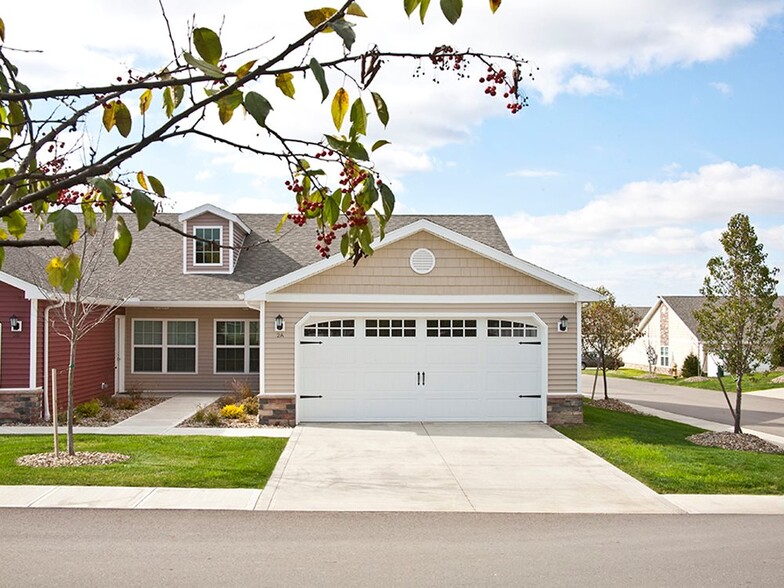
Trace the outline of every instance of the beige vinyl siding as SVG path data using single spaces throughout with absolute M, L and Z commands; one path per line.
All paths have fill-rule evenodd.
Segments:
M 564 291 L 451 243 L 429 233 L 421 232 L 379 249 L 368 259 L 363 260 L 355 267 L 346 263 L 278 291 L 282 294 L 379 294 L 434 295 L 565 295 Z M 436 257 L 435 267 L 429 274 L 419 275 L 412 270 L 409 263 L 410 253 L 419 248 L 429 248 Z
M 404 313 L 409 312 L 418 316 L 425 312 L 440 313 L 454 313 L 458 315 L 477 313 L 491 313 L 501 315 L 519 313 L 535 313 L 548 326 L 548 393 L 577 393 L 577 360 L 578 348 L 576 322 L 576 303 L 542 304 L 446 304 L 442 305 L 402 304 L 352 304 L 326 303 L 312 304 L 267 302 L 265 312 L 267 319 L 264 326 L 265 346 L 264 350 L 265 366 L 265 392 L 270 393 L 294 393 L 294 366 L 295 326 L 307 312 L 329 312 L 339 316 L 343 313 L 366 313 L 371 316 L 377 313 Z M 272 316 L 282 315 L 286 322 L 286 331 L 280 335 L 274 332 Z M 569 319 L 569 330 L 565 333 L 557 333 L 557 321 L 563 314 Z M 361 358 L 356 358 L 346 369 L 361 369 Z
M 232 378 L 247 381 L 256 392 L 259 388 L 259 374 L 214 374 L 214 356 L 215 320 L 259 320 L 259 312 L 246 308 L 223 309 L 185 308 L 157 309 L 148 308 L 126 308 L 126 390 L 189 391 L 215 391 L 220 392 L 230 390 Z M 133 319 L 163 320 L 168 319 L 180 320 L 197 319 L 197 374 L 169 373 L 132 373 L 133 365 Z
M 236 248 L 229 253 L 234 256 L 234 267 L 236 267 L 237 262 L 239 258 L 241 251 L 240 247 L 242 247 L 246 236 L 245 232 L 239 225 L 235 224 L 234 227 L 234 235 L 233 246 Z
M 222 250 L 222 264 L 219 266 L 208 265 L 204 266 L 195 264 L 195 245 L 196 241 L 192 239 L 185 239 L 183 245 L 187 247 L 186 256 L 186 268 L 187 272 L 200 273 L 228 273 L 229 269 L 229 261 L 232 250 Z M 229 240 L 229 227 L 230 221 L 226 219 L 210 213 L 204 213 L 187 221 L 187 233 L 193 236 L 196 228 L 205 227 L 220 227 L 222 235 L 221 238 L 221 245 L 226 246 L 230 245 Z

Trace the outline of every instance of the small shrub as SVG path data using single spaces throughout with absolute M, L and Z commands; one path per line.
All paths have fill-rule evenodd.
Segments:
M 100 412 L 99 417 L 100 421 L 109 421 L 113 419 L 113 414 L 110 410 L 104 409 Z
M 701 375 L 701 368 L 699 360 L 697 356 L 691 353 L 684 358 L 681 374 L 684 378 L 696 377 Z
M 116 408 L 120 410 L 133 410 L 137 408 L 139 404 L 139 400 L 138 397 L 118 397 L 116 403 Z
M 84 418 L 93 418 L 99 415 L 102 409 L 101 403 L 97 399 L 93 399 L 75 407 L 74 412 L 75 417 Z
M 100 402 L 104 408 L 116 408 L 117 406 L 118 398 L 115 396 L 108 396 L 100 399 Z
M 220 415 L 225 418 L 230 419 L 238 419 L 244 417 L 246 413 L 245 409 L 242 405 L 230 404 L 221 408 Z
M 206 415 L 206 411 L 204 407 L 203 406 L 199 406 L 199 407 L 195 413 L 193 414 L 192 419 L 196 422 L 201 423 L 205 421 Z
M 259 409 L 259 401 L 258 397 L 253 397 L 247 398 L 242 402 L 242 406 L 247 414 L 252 415 L 258 415 Z
M 232 381 L 231 386 L 235 395 L 242 399 L 251 398 L 255 395 L 247 381 L 234 378 Z
M 219 426 L 221 423 L 221 419 L 220 414 L 214 411 L 206 411 L 205 414 L 204 423 L 210 426 Z
M 778 334 L 774 340 L 771 356 L 771 364 L 773 368 L 784 366 L 784 335 Z
M 241 403 L 241 398 L 235 394 L 231 393 L 222 396 L 217 399 L 216 403 L 218 407 L 222 409 L 224 407 L 228 405 L 235 405 Z

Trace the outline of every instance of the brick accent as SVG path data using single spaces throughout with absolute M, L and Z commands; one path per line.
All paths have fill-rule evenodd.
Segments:
M 660 340 L 662 346 L 669 346 L 669 310 L 666 305 L 662 304 L 660 308 Z M 657 352 L 661 352 L 658 349 Z
M 583 400 L 582 395 L 576 395 L 553 396 L 548 396 L 547 415 L 547 424 L 552 425 L 579 424 L 583 424 Z
M 36 389 L 10 389 L 0 390 L 0 425 L 5 424 L 21 423 L 30 424 L 39 423 L 42 419 L 42 400 L 43 396 L 41 387 Z
M 294 395 L 288 394 L 263 394 L 258 396 L 259 400 L 259 423 L 264 425 L 285 426 L 294 426 L 296 419 L 296 403 Z

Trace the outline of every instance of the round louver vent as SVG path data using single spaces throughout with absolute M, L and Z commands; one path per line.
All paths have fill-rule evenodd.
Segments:
M 419 274 L 426 274 L 432 271 L 435 266 L 435 256 L 429 249 L 420 248 L 413 252 L 410 257 L 410 265 L 413 270 L 414 271 Z

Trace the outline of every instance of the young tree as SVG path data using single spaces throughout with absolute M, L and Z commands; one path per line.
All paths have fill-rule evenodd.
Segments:
M 605 300 L 584 305 L 582 312 L 582 341 L 583 349 L 588 350 L 596 355 L 602 371 L 604 387 L 604 398 L 609 399 L 606 373 L 608 360 L 615 360 L 623 350 L 636 340 L 641 334 L 637 328 L 639 320 L 633 309 L 625 305 L 617 306 L 614 295 L 601 285 L 596 291 L 605 296 Z
M 652 344 L 648 340 L 646 347 L 646 356 L 649 369 L 649 374 L 653 375 L 654 374 L 658 358 L 658 354 Z
M 166 224 L 154 216 L 166 192 L 162 180 L 143 171 L 127 169 L 134 157 L 154 145 L 181 138 L 201 137 L 256 156 L 281 161 L 291 177 L 285 184 L 295 199 L 296 212 L 284 216 L 280 223 L 316 223 L 314 242 L 323 257 L 330 256 L 333 241 L 338 241 L 340 253 L 356 262 L 372 253 L 371 243 L 377 234 L 383 239 L 385 226 L 394 210 L 395 196 L 371 160 L 372 153 L 389 143 L 381 137 L 371 144 L 367 141 L 369 109 L 386 128 L 391 113 L 382 96 L 369 88 L 387 62 L 409 60 L 462 79 L 472 63 L 481 68 L 480 86 L 489 97 L 498 95 L 512 114 L 528 103 L 521 87 L 526 61 L 512 55 L 493 55 L 441 45 L 428 53 L 381 51 L 376 45 L 362 53 L 353 53 L 358 19 L 368 17 L 356 2 L 349 0 L 337 8 L 321 8 L 305 11 L 302 23 L 305 30 L 271 58 L 254 56 L 267 40 L 254 48 L 230 52 L 223 47 L 232 41 L 203 26 L 191 28 L 185 50 L 180 50 L 170 27 L 171 60 L 154 71 L 139 74 L 129 69 L 127 77 L 103 86 L 30 90 L 11 59 L 14 49 L 5 46 L 6 26 L 0 19 L 0 162 L 7 162 L 0 173 L 0 267 L 4 256 L 4 247 L 59 246 L 69 250 L 47 266 L 51 281 L 70 285 L 79 273 L 80 257 L 71 246 L 79 240 L 79 220 L 69 206 L 80 206 L 87 231 L 95 228 L 97 212 L 115 223 L 113 254 L 121 264 L 131 251 L 132 237 L 123 218 L 112 213 L 117 206 L 135 213 L 140 230 L 152 222 L 180 233 L 180 229 Z M 293 99 L 301 76 L 319 87 L 322 103 L 331 96 L 331 121 L 335 129 L 316 140 L 290 135 L 276 124 L 273 99 L 260 93 L 274 86 L 279 100 Z M 259 142 L 241 143 L 211 126 L 209 117 L 216 115 L 221 125 L 227 125 L 238 111 L 246 113 L 246 123 L 258 130 Z M 334 32 L 344 50 L 341 57 L 318 60 L 318 36 Z M 27 220 L 21 211 L 31 211 L 37 220 L 52 227 L 54 238 L 25 239 Z M 461 17 L 463 0 L 440 0 L 441 11 L 452 25 Z M 402 7 L 409 16 L 416 10 L 423 24 L 431 2 L 423 0 L 405 0 Z M 92 139 L 88 131 L 90 123 L 100 121 L 110 139 Z M 327 79 L 332 71 L 345 85 L 331 91 Z M 164 119 L 152 115 L 150 109 L 154 103 L 163 104 Z M 494 13 L 502 0 L 489 0 Z M 160 0 L 164 20 L 169 22 Z
M 711 258 L 707 265 L 708 274 L 700 291 L 706 299 L 702 307 L 694 313 L 698 323 L 698 331 L 706 350 L 718 358 L 724 370 L 733 375 L 736 385 L 736 394 L 734 416 L 734 433 L 741 433 L 741 413 L 743 378 L 752 373 L 764 362 L 769 359 L 777 329 L 776 322 L 778 311 L 775 305 L 777 297 L 776 287 L 778 282 L 774 277 L 778 272 L 778 268 L 769 268 L 765 262 L 767 257 L 746 214 L 736 214 L 730 220 L 720 239 L 725 255 Z

